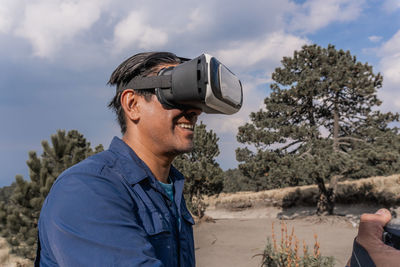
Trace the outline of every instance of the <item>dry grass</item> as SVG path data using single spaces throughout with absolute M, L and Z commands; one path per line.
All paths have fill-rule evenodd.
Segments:
M 255 192 L 222 193 L 217 196 L 205 197 L 205 201 L 211 209 L 220 208 L 224 208 L 230 210 L 240 210 L 252 207 L 266 207 L 270 206 L 283 207 L 288 207 L 298 205 L 315 205 L 318 194 L 318 189 L 315 184 L 310 186 L 305 186 L 293 187 Z M 337 188 L 337 203 L 361 203 L 370 202 L 387 206 L 394 206 L 400 203 L 400 174 L 385 177 L 381 176 L 349 181 L 339 182 Z

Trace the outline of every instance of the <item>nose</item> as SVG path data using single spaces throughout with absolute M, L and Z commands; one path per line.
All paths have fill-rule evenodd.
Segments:
M 199 116 L 202 112 L 202 110 L 197 108 L 188 108 L 190 109 L 186 109 L 185 112 L 187 114 Z
M 194 108 L 184 109 L 184 117 L 191 121 L 192 123 L 196 123 L 197 121 L 198 116 L 202 113 L 202 110 L 200 109 Z

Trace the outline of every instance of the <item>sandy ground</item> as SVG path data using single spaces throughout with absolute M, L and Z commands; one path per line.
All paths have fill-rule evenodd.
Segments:
M 275 223 L 275 234 L 280 238 L 280 218 L 291 218 L 296 215 L 294 219 L 284 220 L 290 229 L 294 227 L 295 234 L 300 241 L 305 240 L 311 250 L 314 244 L 314 234 L 317 234 L 322 256 L 334 256 L 336 260 L 336 266 L 344 266 L 351 254 L 353 240 L 356 235 L 359 215 L 365 212 L 375 212 L 378 207 L 364 206 L 339 206 L 336 210 L 337 214 L 348 215 L 346 216 L 337 216 L 319 217 L 312 214 L 315 208 L 298 208 L 284 211 L 271 207 L 259 209 L 251 209 L 235 212 L 224 210 L 209 210 L 205 213 L 216 220 L 213 222 L 201 222 L 195 225 L 194 230 L 197 267 L 230 266 L 245 267 L 260 266 L 261 256 L 254 256 L 263 252 L 266 243 L 267 237 L 271 237 L 271 224 Z

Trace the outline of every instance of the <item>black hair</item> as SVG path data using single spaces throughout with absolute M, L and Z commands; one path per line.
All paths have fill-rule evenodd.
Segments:
M 167 52 L 148 52 L 137 54 L 127 59 L 118 66 L 113 72 L 108 82 L 109 85 L 116 85 L 117 89 L 121 85 L 127 83 L 135 77 L 143 77 L 156 75 L 160 64 L 178 64 L 182 63 L 183 58 L 177 57 L 175 54 Z M 121 97 L 122 91 L 116 90 L 116 93 L 112 100 L 109 102 L 108 107 L 114 110 L 117 116 L 117 119 L 123 135 L 125 133 L 127 128 L 124 110 L 121 105 Z M 155 92 L 155 89 L 135 90 L 132 88 L 137 95 L 142 95 L 148 101 L 150 101 L 151 97 Z

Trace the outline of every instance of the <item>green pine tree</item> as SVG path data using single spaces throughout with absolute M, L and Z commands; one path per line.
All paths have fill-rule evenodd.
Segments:
M 256 188 L 252 182 L 245 176 L 242 173 L 238 168 L 234 168 L 236 169 L 229 169 L 224 172 L 223 192 L 232 193 L 230 192 L 247 191 L 256 191 Z
M 102 145 L 96 146 L 94 152 L 82 134 L 75 130 L 71 130 L 67 134 L 62 130 L 58 130 L 57 133 L 51 136 L 51 145 L 46 141 L 42 141 L 43 153 L 39 158 L 34 151 L 29 152 L 29 159 L 27 162 L 29 169 L 30 181 L 25 181 L 21 175 L 16 175 L 15 187 L 8 203 L 0 203 L 0 221 L 2 225 L 0 233 L 8 242 L 12 248 L 12 252 L 20 256 L 32 259 L 35 257 L 35 252 L 37 236 L 37 224 L 42 204 L 56 178 L 66 169 L 93 154 L 103 150 Z
M 1 188 L 0 189 L 0 202 L 3 202 L 8 203 L 9 200 L 16 185 L 15 181 L 14 183 L 13 183 L 9 186 L 5 186 Z
M 191 152 L 181 155 L 174 160 L 173 165 L 185 175 L 185 185 L 184 192 L 185 198 L 192 213 L 201 218 L 204 214 L 206 206 L 202 200 L 202 195 L 208 195 L 220 193 L 222 191 L 223 183 L 223 172 L 219 165 L 215 160 L 219 153 L 219 148 L 217 143 L 219 139 L 212 130 L 208 131 L 207 132 L 206 125 L 201 122 L 200 124 L 196 126 L 194 134 L 194 148 Z
M 398 143 L 399 138 L 397 128 L 389 128 L 389 123 L 399 120 L 399 114 L 382 113 L 376 109 L 381 103 L 377 97 L 377 91 L 382 85 L 382 75 L 373 73 L 371 66 L 359 62 L 348 51 L 336 50 L 333 44 L 324 49 L 316 45 L 306 45 L 299 51 L 295 51 L 293 57 L 283 57 L 282 67 L 276 69 L 272 75 L 271 94 L 264 101 L 266 108 L 250 114 L 251 122 L 240 127 L 237 137 L 238 141 L 255 147 L 255 152 L 248 148 L 237 148 L 237 160 L 241 162 L 239 167 L 245 175 L 257 182 L 258 189 L 316 183 L 320 191 L 317 213 L 333 213 L 336 183 L 342 177 L 358 178 L 375 175 L 384 175 L 399 171 L 400 157 L 397 143 L 394 148 L 386 142 Z M 328 188 L 324 183 L 329 183 Z

